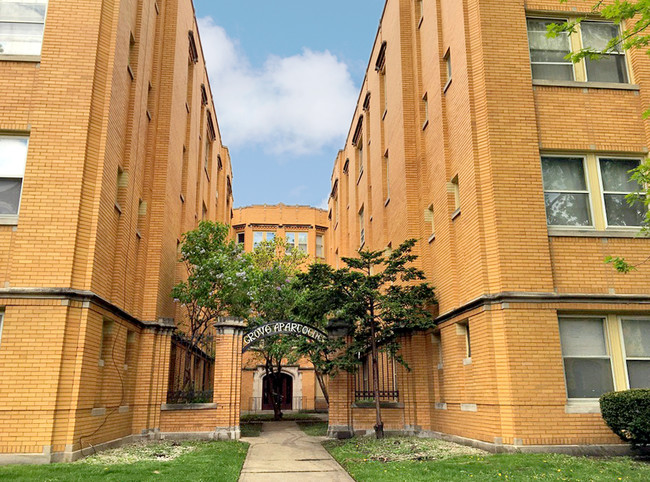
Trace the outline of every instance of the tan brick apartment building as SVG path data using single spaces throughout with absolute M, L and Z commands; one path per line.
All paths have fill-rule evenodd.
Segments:
M 328 224 L 327 211 L 309 206 L 292 206 L 280 204 L 276 205 L 255 205 L 234 209 L 232 222 L 233 234 L 238 242 L 243 244 L 245 251 L 250 252 L 261 241 L 270 241 L 276 237 L 286 240 L 286 244 L 309 254 L 308 262 L 318 261 L 327 262 L 328 249 L 326 243 Z M 328 408 L 320 386 L 315 377 L 313 365 L 307 360 L 301 359 L 294 365 L 283 367 L 282 392 L 284 396 L 283 410 L 323 410 Z M 272 401 L 269 390 L 270 386 L 266 380 L 264 367 L 260 359 L 251 352 L 246 352 L 242 361 L 241 410 L 255 412 L 272 410 Z
M 35 0 L 23 3 L 1 0 L 0 19 L 4 26 L 0 39 L 0 219 L 0 460 L 48 461 L 78 457 L 80 449 L 153 431 L 176 431 L 173 413 L 160 412 L 167 388 L 171 328 L 178 314 L 169 291 L 183 273 L 176 261 L 181 234 L 207 218 L 229 222 L 232 208 L 231 170 L 228 150 L 222 146 L 191 0 L 107 1 Z
M 387 0 L 345 147 L 338 155 L 333 169 L 328 247 L 333 265 L 363 247 L 384 250 L 414 236 L 421 266 L 437 290 L 439 301 L 438 329 L 403 340 L 403 355 L 413 371 L 398 367 L 381 381 L 386 391 L 384 415 L 388 430 L 439 432 L 499 445 L 521 446 L 617 443 L 599 415 L 597 396 L 608 390 L 650 386 L 650 271 L 646 268 L 621 276 L 603 262 L 606 255 L 624 256 L 635 263 L 647 257 L 650 241 L 637 238 L 639 213 L 625 204 L 623 195 L 634 189 L 626 173 L 648 154 L 650 126 L 640 115 L 650 104 L 650 59 L 641 51 L 608 55 L 602 62 L 584 61 L 574 66 L 562 59 L 567 52 L 587 44 L 599 49 L 617 29 L 592 17 L 572 36 L 546 40 L 546 23 L 588 13 L 592 2 L 545 0 Z M 331 379 L 330 434 L 372 429 L 375 411 L 361 406 L 363 375 Z

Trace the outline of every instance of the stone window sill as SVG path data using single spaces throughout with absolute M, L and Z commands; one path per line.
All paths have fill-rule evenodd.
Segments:
M 21 62 L 34 63 L 38 63 L 42 60 L 40 55 L 16 55 L 0 54 L 0 61 Z
M 560 87 L 581 88 L 604 89 L 639 91 L 641 86 L 634 84 L 599 82 L 560 81 L 558 80 L 545 80 L 537 79 L 532 82 L 534 86 L 549 86 Z
M 160 405 L 162 411 L 187 410 L 195 410 L 214 409 L 218 408 L 216 403 L 205 403 L 183 404 L 170 404 L 164 403 Z
M 596 398 L 595 400 L 568 400 L 565 406 L 565 413 L 570 414 L 600 414 L 600 406 L 599 402 Z
M 18 216 L 16 215 L 8 215 L 4 216 L 0 216 L 0 225 L 12 225 L 14 226 L 18 224 Z
M 628 228 L 609 228 L 605 230 L 596 230 L 592 228 L 587 228 L 583 229 L 577 228 L 568 228 L 552 226 L 548 226 L 548 235 L 552 237 L 585 237 L 608 238 L 641 238 L 644 236 L 639 236 L 640 227 Z

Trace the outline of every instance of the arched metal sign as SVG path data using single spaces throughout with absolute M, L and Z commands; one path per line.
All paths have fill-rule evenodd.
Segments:
M 273 322 L 262 325 L 256 328 L 244 335 L 242 353 L 246 352 L 256 343 L 260 340 L 267 337 L 282 334 L 303 336 L 316 341 L 323 341 L 328 337 L 325 333 L 311 326 L 296 322 L 285 321 L 287 322 Z

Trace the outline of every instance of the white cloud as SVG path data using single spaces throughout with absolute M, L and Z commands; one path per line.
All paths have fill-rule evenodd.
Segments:
M 211 17 L 205 17 L 198 20 L 203 48 L 220 126 L 225 144 L 232 146 L 257 145 L 274 154 L 306 155 L 320 151 L 323 147 L 344 142 L 357 96 L 357 91 L 346 64 L 328 51 L 317 52 L 304 48 L 301 54 L 288 57 L 270 56 L 261 68 L 254 68 L 236 41 L 230 38 L 224 28 L 215 24 Z
M 329 195 L 328 197 L 327 195 L 317 206 L 319 208 L 324 210 L 328 210 Z

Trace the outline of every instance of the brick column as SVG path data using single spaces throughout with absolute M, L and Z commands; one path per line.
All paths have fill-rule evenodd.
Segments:
M 213 402 L 217 404 L 217 409 L 215 435 L 217 439 L 231 439 L 235 440 L 240 438 L 241 377 L 242 367 L 242 342 L 245 325 L 242 319 L 231 317 L 220 317 L 219 321 L 215 324 L 216 332 L 215 361 L 214 372 L 214 395 Z

